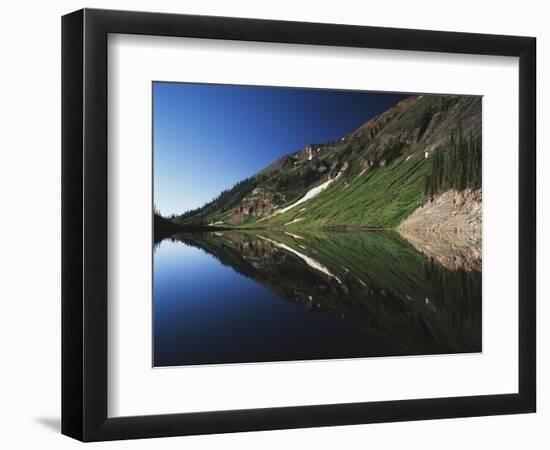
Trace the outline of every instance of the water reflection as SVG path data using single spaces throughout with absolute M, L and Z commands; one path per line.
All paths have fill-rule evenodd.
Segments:
M 154 350 L 156 366 L 401 355 L 477 352 L 481 350 L 481 272 L 472 265 L 456 266 L 451 270 L 417 249 L 395 232 L 373 232 L 288 233 L 257 230 L 248 232 L 238 231 L 178 234 L 158 242 L 155 252 L 154 297 Z

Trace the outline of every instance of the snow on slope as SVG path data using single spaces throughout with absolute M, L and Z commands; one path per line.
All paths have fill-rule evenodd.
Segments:
M 294 254 L 306 262 L 307 265 L 335 279 L 341 286 L 342 282 L 338 277 L 332 273 L 324 266 L 314 259 L 297 251 L 290 247 L 286 245 L 260 235 L 257 235 L 257 237 L 273 244 L 276 246 Z
M 338 173 L 335 178 L 329 179 L 325 182 L 320 185 L 315 187 L 311 189 L 301 198 L 292 204 L 284 208 L 275 211 L 270 217 L 272 217 L 286 212 L 300 204 L 301 204 L 313 198 L 319 194 L 324 191 L 335 181 L 340 177 L 347 168 L 347 163 L 344 163 L 343 167 Z

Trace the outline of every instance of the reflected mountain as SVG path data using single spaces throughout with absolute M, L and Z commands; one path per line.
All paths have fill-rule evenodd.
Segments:
M 179 233 L 160 243 L 155 255 L 155 277 L 162 275 L 162 246 L 166 243 L 198 249 L 213 257 L 208 264 L 220 264 L 269 291 L 279 302 L 297 305 L 301 311 L 273 314 L 273 320 L 289 320 L 284 314 L 295 314 L 301 318 L 304 310 L 310 312 L 289 332 L 299 337 L 293 340 L 272 336 L 273 344 L 265 345 L 271 340 L 258 331 L 259 340 L 265 344 L 251 352 L 246 346 L 255 347 L 254 337 L 239 345 L 235 344 L 233 353 L 210 352 L 207 345 L 188 353 L 185 345 L 176 345 L 174 339 L 194 339 L 195 334 L 180 335 L 191 319 L 189 312 L 177 323 L 170 338 L 160 332 L 160 323 L 155 324 L 155 365 L 177 365 L 205 363 L 267 361 L 276 360 L 456 353 L 481 351 L 481 273 L 474 264 L 446 266 L 416 248 L 396 232 L 304 232 L 296 233 L 256 230 Z M 324 318 L 338 318 L 338 327 L 323 320 L 323 326 L 309 319 L 317 315 Z M 347 327 L 357 331 L 352 335 L 340 330 Z M 248 290 L 240 287 L 240 296 L 249 296 Z M 210 307 L 208 314 L 210 318 L 218 312 Z M 164 308 L 160 319 L 170 313 Z M 277 311 L 276 299 L 270 311 Z M 371 340 L 361 344 L 363 336 Z M 173 263 L 172 269 L 177 271 L 177 263 Z M 253 317 L 246 324 L 255 324 Z M 299 339 L 301 344 L 292 344 Z

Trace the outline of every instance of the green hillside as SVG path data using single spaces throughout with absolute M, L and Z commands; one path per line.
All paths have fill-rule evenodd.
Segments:
M 390 228 L 396 226 L 419 206 L 423 203 L 423 194 L 424 178 L 429 167 L 426 160 L 415 155 L 409 158 L 402 156 L 385 167 L 378 167 L 362 173 L 361 168 L 354 164 L 347 170 L 345 174 L 329 186 L 327 190 L 299 206 L 260 223 L 267 225 L 282 225 L 297 220 L 289 226 L 300 228 L 310 226 L 322 228 L 327 227 L 357 227 Z
M 202 207 L 175 217 L 174 222 L 180 225 L 203 225 L 245 228 L 394 228 L 439 190 L 451 188 L 480 188 L 481 179 L 481 98 L 460 96 L 412 96 L 366 123 L 349 135 L 337 141 L 307 146 L 304 150 L 284 156 L 258 173 L 236 184 Z

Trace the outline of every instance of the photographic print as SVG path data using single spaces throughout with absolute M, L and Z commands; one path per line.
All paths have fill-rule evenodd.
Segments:
M 153 367 L 467 353 L 482 352 L 482 97 L 476 96 L 424 94 L 166 82 L 153 82 L 153 250 Z

